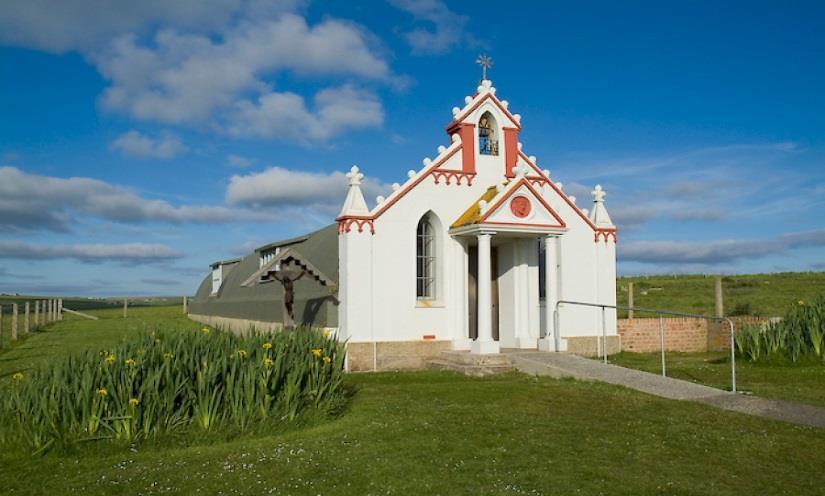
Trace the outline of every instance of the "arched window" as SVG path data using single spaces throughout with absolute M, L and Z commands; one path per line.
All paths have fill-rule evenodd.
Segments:
M 418 223 L 416 237 L 416 294 L 418 299 L 434 299 L 436 294 L 436 246 L 435 231 L 429 216 L 425 215 Z
M 491 113 L 487 111 L 480 117 L 478 125 L 479 153 L 483 155 L 498 155 L 499 146 L 498 144 L 497 127 L 495 119 Z

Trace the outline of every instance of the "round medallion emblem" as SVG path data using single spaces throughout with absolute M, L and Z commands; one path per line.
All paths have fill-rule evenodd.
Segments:
M 523 196 L 517 196 L 511 200 L 510 204 L 510 208 L 513 215 L 519 218 L 525 218 L 530 214 L 531 210 L 531 203 L 529 199 Z

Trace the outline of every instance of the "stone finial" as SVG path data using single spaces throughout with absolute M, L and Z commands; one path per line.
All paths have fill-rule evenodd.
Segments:
M 604 204 L 604 200 L 606 193 L 598 183 L 591 193 L 593 197 L 593 207 L 589 215 L 591 222 L 598 227 L 612 227 L 614 226 Z
M 353 166 L 346 175 L 349 186 L 346 199 L 339 216 L 365 215 L 369 213 L 363 194 L 360 188 L 364 176 L 357 166 Z
M 548 169 L 543 169 L 542 171 L 544 175 L 548 178 L 550 177 L 551 173 L 552 172 Z
M 410 179 L 414 178 L 417 174 L 417 172 L 416 171 L 411 169 L 412 170 L 408 170 L 407 175 L 409 179 Z
M 395 191 L 399 190 L 401 186 L 399 183 L 396 182 L 392 184 L 392 190 Z
M 524 178 L 527 174 L 529 170 L 529 169 L 526 164 L 521 163 L 519 164 L 513 168 L 513 173 L 514 172 L 517 179 L 519 179 Z

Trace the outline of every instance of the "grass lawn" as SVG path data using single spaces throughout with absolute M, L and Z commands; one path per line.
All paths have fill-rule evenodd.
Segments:
M 796 363 L 783 360 L 753 363 L 737 357 L 737 387 L 739 391 L 749 393 L 767 398 L 796 401 L 817 405 L 825 406 L 825 365 L 816 360 L 802 360 Z M 688 353 L 670 352 L 666 354 L 667 372 L 669 377 L 691 381 L 723 389 L 730 390 L 730 358 L 728 352 Z M 661 358 L 659 353 L 632 353 L 625 352 L 609 357 L 612 363 L 626 367 L 656 373 L 661 373 Z
M 128 447 L 90 443 L 71 453 L 51 453 L 38 459 L 0 451 L 0 486 L 3 494 L 310 494 L 356 495 L 381 494 L 679 494 L 822 494 L 825 480 L 820 468 L 825 462 L 825 432 L 723 411 L 697 404 L 665 400 L 611 385 L 531 377 L 516 373 L 484 379 L 469 378 L 451 373 L 426 371 L 410 373 L 354 374 L 346 378 L 353 395 L 347 410 L 334 420 L 279 432 L 254 434 L 227 440 L 190 437 Z M 142 318 L 102 320 L 98 322 L 67 321 L 33 336 L 18 347 L 0 354 L 4 373 L 86 346 L 106 347 L 142 325 L 192 326 L 172 311 L 153 309 Z

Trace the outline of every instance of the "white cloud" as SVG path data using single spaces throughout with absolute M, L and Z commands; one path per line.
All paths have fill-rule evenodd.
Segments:
M 134 223 L 155 221 L 174 223 L 223 223 L 241 219 L 270 219 L 267 213 L 228 208 L 223 206 L 174 206 L 165 201 L 145 199 L 125 188 L 94 179 L 81 177 L 61 178 L 29 174 L 14 167 L 0 167 L 0 229 L 21 230 L 48 229 L 58 231 L 66 231 L 78 212 L 114 222 Z
M 618 244 L 618 257 L 620 262 L 635 262 L 645 264 L 694 264 L 715 265 L 760 258 L 798 248 L 817 246 L 825 246 L 825 229 L 784 234 L 773 239 L 761 240 L 724 240 L 704 242 L 664 241 L 642 241 Z
M 119 151 L 125 155 L 141 158 L 155 158 L 165 160 L 173 158 L 178 155 L 187 151 L 188 149 L 178 138 L 170 134 L 165 134 L 156 138 L 149 137 L 135 130 L 130 130 L 117 138 L 110 146 L 111 149 Z
M 217 30 L 241 15 L 253 18 L 285 11 L 292 11 L 304 4 L 303 0 L 276 0 L 272 1 L 250 0 L 143 0 L 139 1 L 127 0 L 27 0 L 0 2 L 0 42 L 59 53 L 74 50 L 86 51 L 98 48 L 119 34 L 143 31 L 155 25 L 172 25 L 182 28 L 208 32 Z
M 229 204 L 259 207 L 266 206 L 313 207 L 327 214 L 334 214 L 340 209 L 346 194 L 348 182 L 343 172 L 321 173 L 298 171 L 277 167 L 271 167 L 262 172 L 245 175 L 236 175 L 231 178 L 226 194 L 226 199 Z M 368 202 L 380 194 L 386 194 L 390 187 L 367 177 L 362 184 L 362 189 Z
M 411 47 L 413 54 L 440 54 L 446 52 L 466 38 L 465 27 L 469 18 L 459 15 L 452 11 L 440 0 L 390 0 L 394 6 L 413 15 L 416 20 L 428 22 L 433 24 L 434 29 L 430 30 L 422 28 L 417 28 L 404 33 L 404 37 Z
M 323 141 L 351 129 L 378 126 L 383 122 L 384 115 L 381 103 L 374 94 L 345 86 L 321 90 L 314 98 L 314 111 L 308 110 L 302 96 L 292 93 L 280 93 L 272 92 L 262 95 L 257 102 L 242 101 L 238 102 L 229 132 L 234 136 L 270 138 L 303 142 Z
M 115 244 L 86 244 L 64 245 L 49 245 L 37 244 L 20 241 L 0 241 L 0 258 L 34 260 L 67 259 L 73 259 L 83 262 L 102 262 L 111 261 L 135 263 L 150 263 L 165 262 L 182 257 L 182 254 L 164 245 L 139 243 Z
M 302 76 L 350 76 L 379 81 L 390 81 L 392 77 L 387 62 L 373 52 L 369 35 L 356 26 L 336 20 L 327 20 L 311 26 L 300 16 L 286 14 L 274 20 L 240 23 L 224 32 L 219 39 L 199 34 L 182 34 L 172 30 L 159 31 L 151 44 L 140 44 L 134 36 L 119 37 L 109 49 L 93 57 L 101 73 L 110 83 L 100 99 L 104 108 L 140 119 L 176 124 L 202 125 L 208 123 L 220 129 L 228 127 L 246 129 L 254 109 L 263 109 L 269 117 L 273 109 L 299 112 L 298 123 L 311 130 L 312 126 L 304 122 L 307 114 L 302 97 L 288 92 L 274 92 L 268 78 L 286 71 Z M 323 90 L 315 98 L 320 111 L 329 105 L 317 100 L 325 98 Z M 350 89 L 351 94 L 365 100 L 363 94 Z M 341 124 L 359 123 L 350 119 Z M 234 121 L 235 116 L 243 119 L 239 124 Z M 279 113 L 279 121 L 286 117 Z
M 227 163 L 232 166 L 240 168 L 248 168 L 253 164 L 253 160 L 234 154 L 227 155 Z

